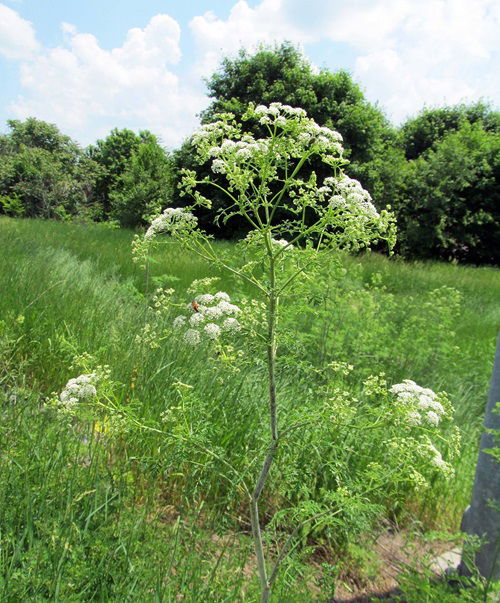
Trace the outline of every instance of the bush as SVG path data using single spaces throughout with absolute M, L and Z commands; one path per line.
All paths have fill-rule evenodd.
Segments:
M 480 124 L 472 125 L 465 123 L 455 132 L 451 132 L 432 148 L 416 160 L 412 179 L 408 184 L 406 201 L 397 208 L 400 250 L 406 257 L 435 258 L 481 264 L 500 264 L 500 232 L 498 225 L 500 218 L 500 133 L 486 132 Z

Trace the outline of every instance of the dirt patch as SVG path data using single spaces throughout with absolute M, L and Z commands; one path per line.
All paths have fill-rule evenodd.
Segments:
M 335 599 L 329 599 L 329 603 L 368 603 L 374 599 L 379 599 L 387 601 L 396 601 L 401 593 L 398 588 L 398 578 L 400 573 L 406 569 L 428 567 L 439 573 L 439 566 L 431 561 L 447 552 L 457 550 L 457 542 L 438 540 L 428 541 L 407 531 L 396 531 L 392 529 L 387 529 L 373 542 L 372 551 L 372 556 L 377 566 L 377 573 L 375 577 L 365 578 L 355 575 L 351 576 L 348 574 L 342 577 L 335 591 Z

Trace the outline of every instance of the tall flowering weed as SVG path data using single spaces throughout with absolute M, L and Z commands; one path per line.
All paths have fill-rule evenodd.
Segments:
M 256 399 L 256 407 L 268 420 L 268 434 L 250 454 L 260 462 L 260 469 L 250 462 L 237 482 L 247 495 L 262 601 L 268 601 L 280 566 L 291 540 L 287 540 L 273 566 L 266 560 L 258 508 L 275 464 L 280 464 L 280 475 L 296 476 L 294 492 L 287 495 L 301 510 L 299 525 L 342 513 L 342 508 L 332 512 L 332 504 L 345 504 L 350 498 L 337 462 L 330 465 L 334 473 L 321 490 L 324 503 L 304 504 L 295 493 L 311 494 L 302 490 L 308 469 L 293 472 L 299 449 L 303 455 L 319 430 L 332 431 L 333 441 L 339 430 L 376 433 L 386 449 L 386 465 L 365 458 L 360 464 L 359 504 L 363 505 L 362 485 L 370 491 L 386 488 L 391 479 L 418 487 L 427 486 L 427 470 L 449 474 L 449 466 L 435 444 L 437 431 L 451 417 L 451 406 L 446 397 L 408 380 L 389 388 L 381 376 L 368 378 L 360 399 L 329 382 L 324 387 L 315 383 L 322 369 L 311 369 L 296 359 L 287 366 L 281 354 L 280 318 L 287 312 L 284 303 L 287 294 L 303 291 L 327 252 L 342 250 L 359 250 L 385 240 L 390 250 L 395 242 L 394 217 L 388 208 L 378 209 L 360 183 L 343 173 L 347 164 L 339 132 L 317 124 L 301 109 L 278 103 L 268 105 L 249 106 L 240 124 L 231 113 L 221 114 L 216 121 L 202 126 L 191 138 L 192 149 L 201 164 L 209 165 L 212 175 L 199 179 L 195 171 L 183 170 L 180 186 L 182 195 L 192 198 L 192 204 L 182 208 L 168 208 L 154 220 L 142 240 L 134 242 L 134 255 L 143 259 L 159 235 L 167 234 L 218 269 L 226 270 L 256 291 L 254 321 L 250 330 L 243 329 L 240 320 L 247 315 L 225 292 L 201 293 L 194 288 L 193 297 L 173 319 L 172 330 L 186 345 L 199 345 L 202 341 L 217 342 L 224 336 L 233 336 L 240 331 L 253 337 L 251 361 L 266 368 L 267 404 Z M 210 189 L 224 193 L 228 203 L 214 215 L 215 222 L 237 216 L 246 220 L 249 233 L 239 244 L 237 257 L 231 252 L 224 254 L 214 248 L 208 235 L 197 227 L 196 207 L 211 208 Z M 305 402 L 287 401 L 294 409 L 286 411 L 276 385 L 285 368 L 296 377 L 305 371 Z M 179 412 L 185 417 L 186 395 L 190 406 L 197 397 L 183 386 Z M 326 177 L 321 177 L 308 166 L 310 158 L 321 159 Z M 325 399 L 322 408 L 307 406 L 308 397 Z M 337 366 L 344 376 L 352 370 L 346 362 Z M 169 424 L 179 414 L 166 412 Z M 184 434 L 194 433 L 192 423 Z

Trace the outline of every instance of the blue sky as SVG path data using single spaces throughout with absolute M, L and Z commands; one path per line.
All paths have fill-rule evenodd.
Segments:
M 159 135 L 166 147 L 176 147 L 198 124 L 196 115 L 209 103 L 202 79 L 212 74 L 224 56 L 234 56 L 242 45 L 251 50 L 258 44 L 291 40 L 317 68 L 348 69 L 363 88 L 369 101 L 378 102 L 395 124 L 424 107 L 485 99 L 500 107 L 500 0 L 221 0 L 214 2 L 188 0 L 0 0 L 0 130 L 6 130 L 5 121 L 33 116 L 49 121 L 84 145 L 106 135 L 114 127 L 149 129 Z

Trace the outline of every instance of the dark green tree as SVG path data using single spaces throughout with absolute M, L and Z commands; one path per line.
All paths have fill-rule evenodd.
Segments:
M 30 117 L 24 121 L 14 120 L 8 120 L 8 125 L 11 133 L 7 136 L 11 151 L 18 151 L 25 147 L 41 149 L 54 153 L 61 154 L 67 153 L 72 158 L 79 154 L 80 150 L 77 144 L 69 137 L 61 133 L 55 125 Z
M 96 195 L 103 208 L 103 215 L 105 219 L 109 217 L 112 207 L 111 195 L 116 189 L 120 180 L 128 166 L 132 156 L 138 149 L 140 144 L 148 140 L 156 140 L 153 134 L 147 131 L 140 132 L 137 136 L 132 130 L 126 129 L 119 130 L 115 127 L 105 139 L 99 139 L 95 145 L 90 145 L 86 151 L 88 157 L 94 161 L 102 168 L 96 183 Z
M 8 125 L 10 132 L 2 137 L 0 148 L 0 194 L 3 199 L 0 209 L 8 213 L 32 217 L 61 218 L 81 213 L 90 215 L 95 211 L 93 194 L 95 181 L 99 168 L 96 164 L 85 157 L 75 142 L 60 132 L 56 126 L 33 118 L 29 118 L 25 121 L 9 120 Z
M 131 156 L 122 173 L 117 179 L 115 188 L 111 190 L 110 195 L 111 207 L 110 216 L 124 226 L 129 226 L 145 225 L 166 206 L 170 203 L 172 192 L 172 169 L 170 159 L 158 142 L 152 137 L 140 144 Z
M 408 257 L 431 258 L 447 260 L 454 259 L 462 262 L 500 265 L 500 132 L 486 131 L 481 122 L 472 125 L 465 121 L 456 131 L 451 131 L 413 162 L 409 172 L 404 191 L 406 198 L 397 208 L 400 246 L 401 252 Z
M 500 132 L 500 113 L 492 110 L 490 106 L 482 102 L 469 105 L 463 104 L 448 107 L 432 108 L 425 109 L 414 118 L 408 120 L 401 128 L 401 142 L 408 159 L 415 159 L 431 148 L 445 136 L 452 131 L 456 131 L 465 123 L 475 124 L 480 122 L 484 130 L 488 132 Z

